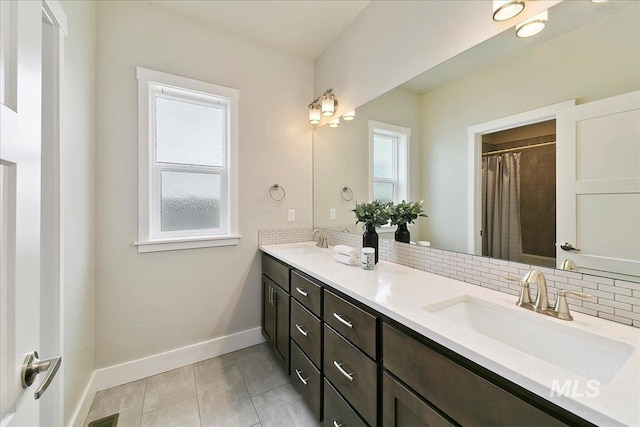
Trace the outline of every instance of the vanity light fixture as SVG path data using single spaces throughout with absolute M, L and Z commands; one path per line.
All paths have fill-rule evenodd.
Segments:
M 539 14 L 532 17 L 524 21 L 516 26 L 516 36 L 519 38 L 527 38 L 535 35 L 541 32 L 546 26 L 548 19 L 548 9 Z
M 331 88 L 327 90 L 324 93 L 321 98 L 322 111 L 322 115 L 329 117 L 334 116 L 338 104 L 337 100 L 332 92 Z
M 329 127 L 334 128 L 335 128 L 339 126 L 340 119 L 338 118 L 334 118 L 336 119 L 331 120 L 328 124 Z
M 309 110 L 309 121 L 310 123 L 315 125 L 320 123 L 321 119 L 321 106 L 318 99 L 316 99 L 308 106 Z
M 346 113 L 342 116 L 343 120 L 348 121 L 354 120 L 355 116 L 355 110 L 353 110 Z
M 502 22 L 510 19 L 518 15 L 524 10 L 525 6 L 525 0 L 493 0 L 493 20 L 497 22 Z
M 334 115 L 337 109 L 338 102 L 333 93 L 331 88 L 325 91 L 322 95 L 316 98 L 308 105 L 309 113 L 309 123 L 316 125 L 320 123 L 322 116 L 330 117 Z

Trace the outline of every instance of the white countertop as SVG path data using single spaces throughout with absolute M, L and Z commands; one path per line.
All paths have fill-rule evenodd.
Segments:
M 385 261 L 380 261 L 374 271 L 366 271 L 357 266 L 348 266 L 333 261 L 333 249 L 316 250 L 314 242 L 259 246 L 261 250 L 393 319 L 422 335 L 446 347 L 555 404 L 597 425 L 604 426 L 626 425 L 640 427 L 640 329 L 578 313 L 572 313 L 575 320 L 568 322 L 515 307 L 516 297 L 510 295 Z M 614 377 L 607 384 L 589 383 L 590 379 L 561 368 L 424 310 L 428 306 L 465 295 L 481 299 L 515 311 L 520 318 L 534 317 L 530 320 L 555 328 L 573 328 L 633 346 L 634 352 Z M 574 385 L 569 397 L 558 393 L 558 384 L 562 385 L 567 381 Z M 605 366 L 597 366 L 593 369 L 609 369 Z

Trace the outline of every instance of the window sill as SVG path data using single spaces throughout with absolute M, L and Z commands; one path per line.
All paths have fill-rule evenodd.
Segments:
M 222 236 L 214 236 L 187 238 L 154 240 L 134 242 L 134 246 L 138 246 L 138 253 L 142 253 L 177 250 L 191 249 L 213 247 L 238 245 L 241 235 L 226 235 Z
M 397 226 L 393 225 L 382 225 L 384 226 L 376 227 L 376 229 L 377 233 L 382 234 L 393 233 L 397 230 Z M 408 229 L 411 230 L 411 228 L 415 225 L 413 224 L 408 224 Z

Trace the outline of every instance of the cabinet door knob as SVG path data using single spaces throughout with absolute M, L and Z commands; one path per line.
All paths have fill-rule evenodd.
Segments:
M 334 365 L 342 375 L 346 377 L 349 381 L 353 381 L 353 373 L 349 373 L 345 371 L 342 367 L 342 364 L 337 361 L 334 360 L 333 363 Z
M 333 426 L 336 427 L 342 427 L 343 425 L 342 423 L 338 423 L 338 422 L 334 420 L 333 422 Z
M 298 287 L 296 287 L 296 291 L 303 296 L 306 297 L 308 296 L 308 292 L 305 290 Z
M 350 328 L 353 328 L 353 324 L 347 320 L 339 314 L 334 312 L 333 316 L 339 321 L 343 324 Z

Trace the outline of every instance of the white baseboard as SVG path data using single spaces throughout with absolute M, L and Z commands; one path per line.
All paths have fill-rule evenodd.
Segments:
M 87 416 L 89 412 L 94 399 L 96 393 L 95 380 L 95 370 L 91 376 L 89 381 L 82 395 L 79 403 L 75 410 L 73 415 L 70 420 L 69 427 L 82 427 Z
M 128 362 L 96 370 L 93 374 L 71 421 L 73 427 L 81 426 L 86 418 L 96 392 L 138 380 L 184 366 L 225 354 L 264 342 L 260 327 L 221 337 Z

